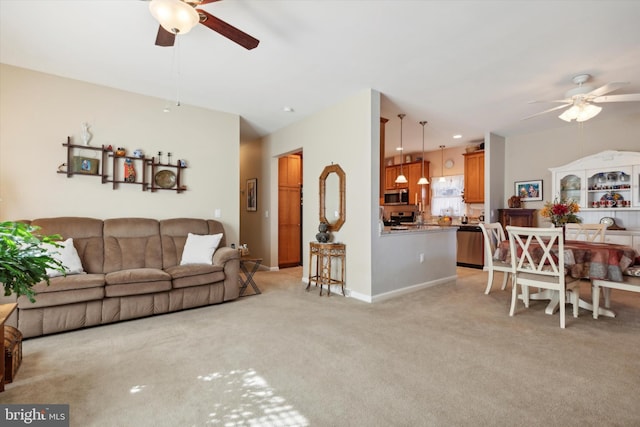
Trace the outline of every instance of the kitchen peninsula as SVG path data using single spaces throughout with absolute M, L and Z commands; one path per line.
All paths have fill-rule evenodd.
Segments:
M 385 226 L 381 228 L 378 237 L 378 244 L 373 245 L 372 251 L 373 261 L 372 265 L 373 289 L 374 301 L 384 300 L 402 294 L 416 291 L 420 289 L 444 283 L 456 281 L 456 232 L 459 227 L 451 226 L 417 225 L 413 223 L 405 223 L 398 226 Z

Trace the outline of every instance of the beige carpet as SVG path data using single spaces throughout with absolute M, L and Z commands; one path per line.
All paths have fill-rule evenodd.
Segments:
M 558 315 L 544 315 L 545 302 L 533 302 L 530 309 L 520 308 L 514 318 L 508 317 L 509 292 L 497 290 L 484 296 L 486 273 L 460 267 L 457 281 L 370 305 L 338 295 L 318 297 L 317 288 L 305 293 L 300 267 L 277 272 L 259 272 L 255 277 L 264 294 L 244 297 L 230 303 L 24 341 L 24 360 L 16 379 L 0 396 L 0 403 L 70 403 L 71 426 L 514 426 L 638 426 L 640 421 L 640 296 L 615 290 L 611 302 L 619 317 L 594 319 L 583 309 L 578 320 L 568 316 L 566 330 L 560 330 Z M 589 296 L 588 283 L 583 283 L 582 294 Z

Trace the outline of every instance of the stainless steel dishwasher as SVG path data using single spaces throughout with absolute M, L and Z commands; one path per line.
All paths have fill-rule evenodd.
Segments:
M 484 264 L 484 244 L 482 231 L 479 226 L 471 225 L 461 225 L 457 232 L 457 254 L 456 258 L 457 266 L 476 268 L 482 269 Z

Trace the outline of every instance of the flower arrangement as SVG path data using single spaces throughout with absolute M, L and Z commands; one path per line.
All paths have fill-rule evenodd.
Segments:
M 558 200 L 557 198 L 552 202 L 546 202 L 540 213 L 543 217 L 549 218 L 552 223 L 556 226 L 561 226 L 567 223 L 580 223 L 582 219 L 575 214 L 580 211 L 579 205 L 571 199 L 566 200 L 562 199 Z

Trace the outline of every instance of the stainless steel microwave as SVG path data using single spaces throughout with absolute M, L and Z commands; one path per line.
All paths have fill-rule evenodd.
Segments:
M 384 195 L 384 205 L 406 205 L 409 201 L 409 197 L 407 189 L 401 189 L 397 190 L 386 191 Z

